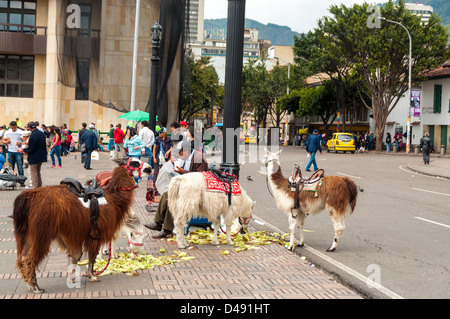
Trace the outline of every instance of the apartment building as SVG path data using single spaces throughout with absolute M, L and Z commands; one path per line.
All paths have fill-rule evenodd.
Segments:
M 433 13 L 433 8 L 432 6 L 416 3 L 405 3 L 405 6 L 408 11 L 414 14 L 421 16 L 421 20 L 423 24 L 427 24 Z
M 136 9 L 135 1 L 119 0 L 31 0 L 23 1 L 1 0 L 0 5 L 0 123 L 7 125 L 18 116 L 23 124 L 35 119 L 47 125 L 67 123 L 69 129 L 78 130 L 83 122 L 95 122 L 100 130 L 106 131 L 111 123 L 127 123 L 117 118 L 130 109 L 134 28 Z M 137 82 L 136 93 L 136 109 L 145 110 L 148 103 L 150 91 L 151 53 L 151 27 L 160 14 L 160 0 L 142 0 L 140 14 L 140 32 L 138 40 Z M 172 77 L 167 81 L 168 90 L 179 91 L 180 64 L 174 64 Z M 169 94 L 169 103 L 176 111 L 178 94 Z

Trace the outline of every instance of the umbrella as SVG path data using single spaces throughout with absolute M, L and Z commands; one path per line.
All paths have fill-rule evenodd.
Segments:
M 146 120 L 147 122 L 149 119 L 149 113 L 144 111 L 138 110 L 134 111 L 131 111 L 119 116 L 119 118 L 136 121 L 139 122 Z

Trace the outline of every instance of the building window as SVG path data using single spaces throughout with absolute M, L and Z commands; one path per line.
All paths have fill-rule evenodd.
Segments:
M 0 31 L 32 33 L 34 32 L 36 24 L 36 0 L 24 1 L 0 0 Z
M 0 96 L 13 97 L 18 97 L 33 98 L 34 69 L 34 56 L 0 55 Z
M 436 84 L 435 86 L 434 84 L 434 94 L 433 109 L 433 113 L 441 113 L 442 97 L 442 85 L 440 85 Z
M 76 85 L 75 100 L 89 100 L 89 88 L 90 66 L 90 60 L 86 59 L 78 58 L 76 64 Z

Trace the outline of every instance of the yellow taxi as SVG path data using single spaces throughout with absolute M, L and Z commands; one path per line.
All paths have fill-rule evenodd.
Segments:
M 332 137 L 327 141 L 327 152 L 334 151 L 337 153 L 339 151 L 343 151 L 345 154 L 348 150 L 349 151 L 353 154 L 355 153 L 355 139 L 353 134 L 349 133 L 333 133 Z
M 254 135 L 246 135 L 245 138 L 245 144 L 255 144 L 257 143 L 256 138 L 256 136 Z

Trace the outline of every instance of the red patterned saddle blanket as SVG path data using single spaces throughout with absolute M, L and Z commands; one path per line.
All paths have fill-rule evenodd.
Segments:
M 229 189 L 229 183 L 227 182 L 222 181 L 218 178 L 211 172 L 209 171 L 205 171 L 207 172 L 201 172 L 203 175 L 205 179 L 206 190 L 208 191 L 217 192 L 222 192 L 226 194 L 229 194 L 230 190 Z M 234 195 L 240 195 L 241 191 L 240 186 L 237 180 L 234 180 L 231 184 L 231 194 Z

